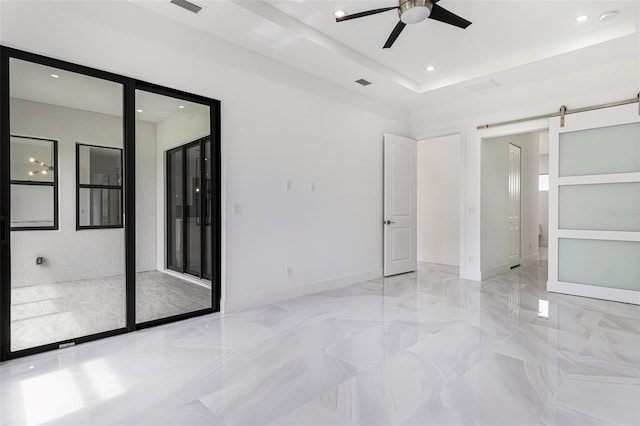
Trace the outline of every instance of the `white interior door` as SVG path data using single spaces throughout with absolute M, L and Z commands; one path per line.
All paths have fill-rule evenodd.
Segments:
M 417 235 L 417 211 L 416 192 L 417 178 L 416 169 L 417 157 L 416 150 L 417 146 L 415 140 L 385 133 L 384 139 L 384 275 L 387 276 L 414 271 L 417 267 L 416 241 Z
M 520 158 L 521 154 L 521 148 L 515 145 L 509 144 L 509 175 L 508 179 L 509 191 L 509 252 L 510 266 L 513 267 L 520 265 L 521 255 L 521 162 Z

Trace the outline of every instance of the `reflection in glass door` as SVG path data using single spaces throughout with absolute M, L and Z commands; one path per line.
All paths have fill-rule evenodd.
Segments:
M 211 265 L 211 201 L 210 161 L 206 157 L 211 131 L 211 110 L 209 105 L 190 100 L 190 96 L 175 97 L 173 93 L 149 86 L 148 90 L 136 89 L 136 200 L 136 239 L 146 244 L 138 244 L 136 250 L 136 324 L 164 322 L 167 318 L 184 317 L 213 310 L 212 272 L 203 265 Z
M 125 237 L 122 209 L 123 174 L 120 159 L 124 147 L 123 98 L 124 88 L 122 83 L 11 57 L 9 63 L 10 85 L 10 140 L 9 147 L 10 187 L 10 327 L 8 355 L 26 354 L 46 348 L 55 348 L 94 336 L 110 334 L 126 330 Z M 89 189 L 83 189 L 84 177 L 103 175 L 107 171 L 113 175 L 114 196 L 98 198 L 104 212 L 110 212 L 109 220 L 83 223 L 81 218 L 91 218 Z M 79 142 L 94 146 L 109 154 L 108 162 L 77 149 Z
M 210 279 L 211 275 L 211 199 L 210 142 L 208 137 L 172 150 L 167 152 L 167 183 L 168 193 L 167 218 L 167 232 L 170 237 L 167 240 L 167 259 L 168 267 L 179 272 L 191 274 L 199 278 Z

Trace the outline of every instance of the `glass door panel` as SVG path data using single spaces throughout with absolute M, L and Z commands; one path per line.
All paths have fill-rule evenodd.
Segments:
M 201 160 L 200 152 L 201 148 L 200 143 L 186 147 L 186 195 L 185 199 L 186 205 L 186 272 L 199 277 L 201 276 L 202 239 L 201 192 L 201 169 L 200 164 Z
M 202 246 L 203 212 L 202 193 L 203 171 L 202 140 L 210 134 L 210 111 L 207 105 L 146 90 L 138 89 L 136 94 L 136 238 L 138 242 L 136 250 L 136 323 L 146 323 L 205 310 L 212 308 L 212 287 L 210 281 L 203 279 L 202 269 L 203 250 Z
M 211 143 L 209 139 L 207 139 L 204 144 L 204 180 L 203 184 L 204 204 L 204 223 L 205 227 L 204 234 L 204 253 L 203 251 L 204 261 L 203 278 L 211 279 L 212 273 L 212 262 L 213 258 L 212 247 L 212 196 L 213 198 L 212 190 L 211 167 L 212 163 L 211 154 Z
M 122 215 L 121 179 L 116 190 L 104 190 L 79 194 L 77 143 L 84 143 L 119 152 L 123 149 L 123 84 L 11 57 L 10 62 L 10 126 L 11 208 L 10 257 L 11 270 L 10 291 L 10 351 L 14 352 L 74 341 L 79 338 L 126 328 L 125 282 L 125 248 Z M 84 203 L 78 200 L 78 195 L 89 206 L 92 200 L 101 208 L 91 229 L 80 230 L 79 218 L 92 215 L 82 211 Z M 92 172 L 91 165 L 86 163 L 87 171 Z
M 183 201 L 183 150 L 179 149 L 168 152 L 167 167 L 168 178 L 167 199 L 168 206 L 167 213 L 167 266 L 171 269 L 182 272 L 184 257 L 182 244 L 183 218 L 183 212 L 184 208 Z

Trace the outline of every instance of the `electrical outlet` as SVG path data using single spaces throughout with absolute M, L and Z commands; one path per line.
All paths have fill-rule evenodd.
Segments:
M 313 181 L 310 185 L 310 191 L 312 192 L 316 192 L 317 188 L 317 184 L 314 182 Z
M 36 265 L 42 265 L 44 262 L 44 258 L 42 257 L 37 257 L 36 260 Z
M 473 256 L 468 256 L 468 263 L 472 264 L 473 262 Z
M 286 269 L 286 276 L 287 278 L 291 278 L 293 275 L 293 267 L 291 266 L 287 266 Z
M 285 187 L 286 191 L 288 192 L 292 191 L 292 181 L 290 180 L 286 180 Z
M 233 206 L 233 211 L 234 215 L 239 216 L 241 213 L 241 207 L 240 203 L 234 203 Z

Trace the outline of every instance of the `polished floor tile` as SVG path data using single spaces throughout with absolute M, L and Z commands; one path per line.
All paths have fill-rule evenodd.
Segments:
M 39 424 L 74 425 L 574 425 L 640 425 L 640 306 L 546 293 L 546 261 L 541 260 L 482 283 L 460 280 L 455 267 L 420 263 L 418 272 L 366 282 L 228 314 L 213 314 L 7 362 L 0 364 L 0 424 L 5 425 Z M 40 312 L 52 320 L 41 323 L 40 333 L 52 337 L 67 319 L 51 319 L 76 303 L 74 296 L 61 298 L 53 289 L 44 287 L 16 293 L 17 301 L 38 303 L 13 311 L 16 324 Z M 144 291 L 158 303 L 169 302 L 174 294 L 172 288 L 152 288 L 146 280 Z M 109 313 L 114 301 L 98 295 L 87 313 L 106 299 Z M 549 301 L 548 316 L 538 315 L 539 300 Z M 65 294 L 73 294 L 89 286 L 78 282 Z M 184 302 L 200 300 L 201 293 L 186 294 Z M 117 290 L 117 283 L 110 281 L 103 284 Z M 189 305 L 173 304 L 175 310 Z
M 121 328 L 125 326 L 125 284 L 124 275 L 94 279 L 11 288 L 11 349 L 16 351 Z M 159 271 L 149 271 L 136 273 L 136 318 L 139 323 L 211 307 L 211 289 L 207 288 Z

